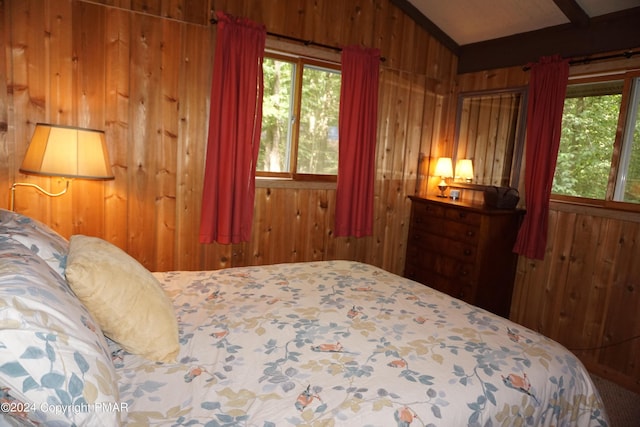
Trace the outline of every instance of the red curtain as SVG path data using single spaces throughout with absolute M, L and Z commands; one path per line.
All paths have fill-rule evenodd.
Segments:
M 339 157 L 335 221 L 335 235 L 361 237 L 373 234 L 373 205 L 377 120 L 379 71 L 380 53 L 378 49 L 368 49 L 357 46 L 343 48 L 342 55 L 342 70 L 339 121 Z
M 243 18 L 235 18 L 222 12 L 217 12 L 218 21 L 211 93 L 211 101 L 200 231 L 200 243 L 209 243 L 216 241 L 222 244 L 237 243 L 250 240 L 253 215 L 255 187 L 255 174 L 260 138 L 262 114 L 263 76 L 262 66 L 264 55 L 266 28 Z
M 562 116 L 569 72 L 569 61 L 558 56 L 540 58 L 538 63 L 532 65 L 529 84 L 527 122 L 525 180 L 526 214 L 518 235 L 514 249 L 516 253 L 532 259 L 544 259 L 548 229 L 549 203 L 553 178 L 556 166 L 561 130 Z

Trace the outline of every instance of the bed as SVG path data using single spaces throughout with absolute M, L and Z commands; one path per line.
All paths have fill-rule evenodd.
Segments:
M 555 342 L 531 330 L 412 281 L 360 262 L 330 261 L 233 268 L 221 270 L 150 273 L 110 243 L 86 236 L 73 236 L 69 242 L 39 222 L 22 215 L 0 210 L 0 383 L 3 421 L 11 425 L 304 426 L 607 426 L 608 421 L 603 404 L 586 370 L 575 356 Z M 108 299 L 90 301 L 103 280 Z M 133 331 L 113 331 L 133 317 Z M 111 305 L 113 288 L 127 297 Z M 144 282 L 142 295 L 126 294 Z

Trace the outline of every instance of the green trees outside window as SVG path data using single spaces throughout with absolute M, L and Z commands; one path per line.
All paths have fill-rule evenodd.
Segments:
M 568 86 L 564 108 L 560 146 L 552 189 L 552 194 L 593 199 L 640 203 L 640 130 L 638 115 L 639 95 L 639 78 L 625 84 L 624 80 L 605 81 L 576 84 Z M 618 127 L 622 122 L 623 132 L 618 132 Z
M 264 87 L 262 133 L 257 169 L 259 175 L 282 177 L 296 177 L 300 175 L 336 175 L 338 164 L 338 119 L 341 76 L 339 70 L 318 65 L 307 59 L 282 56 L 266 56 L 264 62 Z

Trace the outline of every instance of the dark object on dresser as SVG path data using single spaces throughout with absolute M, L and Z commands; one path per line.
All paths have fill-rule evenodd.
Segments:
M 411 196 L 412 203 L 411 220 L 409 231 L 404 277 L 417 281 L 499 315 L 508 318 L 510 310 L 513 285 L 517 263 L 517 255 L 512 251 L 524 211 L 512 209 L 498 209 L 437 199 L 427 199 Z
M 517 189 L 510 187 L 501 187 L 491 186 L 484 190 L 484 202 L 486 207 L 502 209 L 515 209 L 519 201 L 519 193 Z

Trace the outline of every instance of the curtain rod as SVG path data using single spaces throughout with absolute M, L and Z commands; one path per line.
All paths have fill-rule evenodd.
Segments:
M 640 51 L 630 51 L 632 50 L 620 53 L 591 57 L 580 59 L 573 59 L 569 61 L 569 65 L 576 65 L 589 64 L 590 62 L 611 59 L 620 58 L 624 58 L 628 59 L 635 55 L 640 54 Z M 523 71 L 527 71 L 531 69 L 531 67 L 527 65 L 522 67 Z
M 618 58 L 624 58 L 628 59 L 635 55 L 640 54 L 640 51 L 633 51 L 629 50 L 621 53 L 592 57 L 593 58 L 574 59 L 569 61 L 569 65 L 587 64 L 593 61 L 604 60 Z
M 312 41 L 313 40 L 306 40 L 295 37 L 271 32 L 267 31 L 267 35 L 283 39 L 300 43 L 304 44 L 306 46 L 315 46 L 331 50 L 338 52 L 342 52 L 342 48 Z M 211 18 L 210 21 L 211 24 L 217 24 L 218 20 L 214 18 Z M 381 62 L 385 62 L 387 59 L 381 56 L 380 59 Z

